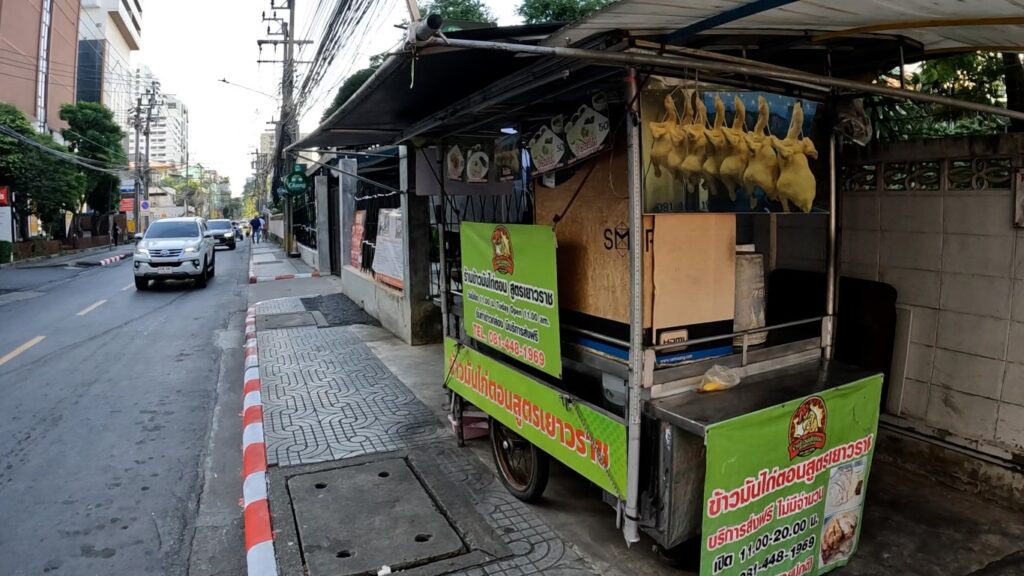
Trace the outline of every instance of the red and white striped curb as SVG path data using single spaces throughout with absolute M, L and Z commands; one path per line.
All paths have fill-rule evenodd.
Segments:
M 272 276 L 261 276 L 259 277 L 255 276 L 253 271 L 250 271 L 250 277 L 249 282 L 252 283 L 264 282 L 278 280 L 294 279 L 315 278 L 321 277 L 319 271 L 315 271 L 310 273 L 306 273 L 288 274 Z
M 104 266 L 112 264 L 121 260 L 127 257 L 127 253 L 111 257 L 101 260 L 99 264 L 100 266 Z
M 245 322 L 244 373 L 243 433 L 242 438 L 243 464 L 243 495 L 245 544 L 248 576 L 277 576 L 277 571 L 267 491 L 266 471 L 267 467 L 266 448 L 263 426 L 263 414 L 256 331 L 255 308 L 249 308 Z
M 113 264 L 120 261 L 128 256 L 128 254 L 122 254 L 106 258 L 99 261 L 80 261 L 76 263 L 82 266 L 104 266 L 108 265 Z

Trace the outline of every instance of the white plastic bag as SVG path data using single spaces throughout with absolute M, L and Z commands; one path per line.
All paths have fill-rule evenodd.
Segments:
M 698 392 L 710 392 L 728 389 L 734 387 L 740 383 L 740 377 L 738 373 L 730 368 L 719 365 L 713 365 L 704 375 L 700 386 Z

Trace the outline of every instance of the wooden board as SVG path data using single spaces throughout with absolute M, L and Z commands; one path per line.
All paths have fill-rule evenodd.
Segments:
M 552 224 L 556 215 L 564 214 L 555 229 L 558 244 L 559 298 L 561 307 L 586 314 L 623 323 L 629 323 L 629 214 L 625 141 L 619 141 L 614 150 L 597 155 L 592 161 L 579 164 L 571 178 L 553 188 L 545 188 L 538 180 L 535 190 L 535 221 L 539 224 Z M 651 321 L 651 298 L 645 300 L 644 326 L 649 328 Z M 569 202 L 592 166 L 593 170 L 571 207 Z M 651 270 L 649 242 L 645 242 L 645 271 Z M 645 273 L 645 294 L 651 294 L 650 274 Z M 648 229 L 653 219 L 649 216 L 644 218 Z
M 659 214 L 654 217 L 653 249 L 654 271 L 653 316 L 656 330 L 669 327 L 694 325 L 733 319 L 735 304 L 735 255 L 736 233 L 735 214 Z

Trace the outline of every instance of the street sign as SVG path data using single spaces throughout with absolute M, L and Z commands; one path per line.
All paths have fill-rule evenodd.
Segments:
M 135 232 L 135 224 L 134 219 L 128 219 L 127 222 L 127 232 L 130 233 L 134 234 Z
M 0 206 L 10 206 L 10 191 L 8 186 L 0 186 Z
M 148 200 L 142 200 L 140 203 L 141 213 L 145 214 L 148 213 L 148 212 L 150 208 L 150 204 Z
M 289 193 L 293 194 L 293 195 L 305 193 L 307 189 L 307 179 L 305 173 L 305 165 L 296 163 L 293 167 L 292 172 L 285 178 L 285 185 Z
M 129 197 L 129 198 L 120 198 L 119 211 L 122 212 L 132 212 L 134 209 L 134 199 Z

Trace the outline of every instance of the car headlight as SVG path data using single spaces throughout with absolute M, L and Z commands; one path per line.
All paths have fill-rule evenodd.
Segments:
M 198 247 L 194 246 L 188 246 L 183 249 L 184 253 L 194 253 L 198 252 Z
M 233 232 L 228 232 L 225 234 L 225 238 L 233 238 L 234 236 Z
M 137 247 L 135 250 L 135 255 L 140 256 L 149 256 L 149 252 L 147 248 Z

